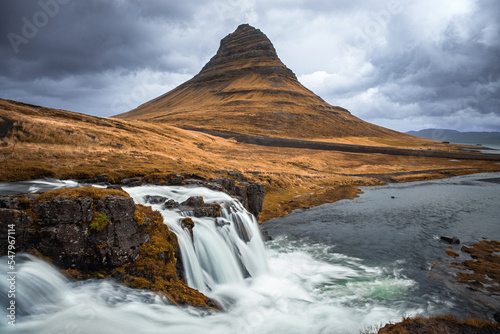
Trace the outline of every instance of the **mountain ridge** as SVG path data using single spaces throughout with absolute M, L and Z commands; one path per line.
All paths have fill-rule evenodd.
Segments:
M 408 131 L 407 134 L 417 136 L 423 138 L 430 139 L 438 141 L 447 141 L 459 143 L 476 144 L 495 144 L 500 145 L 500 132 L 472 131 L 467 131 L 463 132 L 455 130 L 445 129 L 437 129 L 431 128 L 429 129 L 424 129 L 417 131 Z
M 332 106 L 301 84 L 292 70 L 288 68 L 281 62 L 273 45 L 267 36 L 259 30 L 247 24 L 242 24 L 232 33 L 222 39 L 218 51 L 201 70 L 196 76 L 170 91 L 128 112 L 113 117 L 117 118 L 169 123 L 177 127 L 202 129 L 219 132 L 233 132 L 254 135 L 262 135 L 293 138 L 383 137 L 398 137 L 411 140 L 408 135 L 381 127 L 361 120 L 342 107 Z

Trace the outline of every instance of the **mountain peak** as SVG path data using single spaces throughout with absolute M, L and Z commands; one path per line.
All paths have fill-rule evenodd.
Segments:
M 203 129 L 211 131 L 294 138 L 333 138 L 353 136 L 386 137 L 399 136 L 394 132 L 363 121 L 353 116 L 344 108 L 332 106 L 301 84 L 293 72 L 281 62 L 273 45 L 267 36 L 261 31 L 247 24 L 242 24 L 233 32 L 222 39 L 218 51 L 196 76 L 168 92 L 126 113 L 115 116 L 124 119 L 136 119 L 155 122 L 165 122 L 171 125 L 187 128 Z
M 214 57 L 204 66 L 199 75 L 205 79 L 205 75 L 209 75 L 215 72 L 219 73 L 228 71 L 245 69 L 256 70 L 264 75 L 267 71 L 268 74 L 274 73 L 296 79 L 295 74 L 281 62 L 272 43 L 266 35 L 261 31 L 247 24 L 241 24 L 234 32 L 228 35 L 221 40 L 219 49 Z

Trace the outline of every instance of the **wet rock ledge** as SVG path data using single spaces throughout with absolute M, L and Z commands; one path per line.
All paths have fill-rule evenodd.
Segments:
M 266 191 L 263 185 L 257 182 L 250 182 L 243 174 L 236 172 L 222 170 L 218 172 L 222 177 L 214 178 L 209 180 L 199 175 L 188 173 L 161 173 L 145 175 L 138 175 L 127 177 L 117 180 L 112 178 L 106 174 L 101 175 L 88 179 L 79 179 L 80 182 L 106 185 L 118 188 L 121 186 L 133 187 L 145 184 L 170 185 L 194 185 L 206 187 L 213 190 L 222 191 L 227 193 L 238 200 L 248 211 L 258 218 L 259 213 L 261 212 Z
M 135 205 L 132 198 L 122 190 L 90 187 L 68 189 L 66 188 L 46 192 L 41 194 L 24 194 L 13 196 L 0 196 L 0 243 L 5 244 L 0 247 L 0 256 L 6 255 L 8 230 L 14 225 L 16 240 L 16 253 L 29 252 L 53 263 L 74 279 L 99 278 L 113 278 L 132 287 L 152 290 L 157 292 L 174 304 L 187 304 L 200 307 L 217 308 L 214 302 L 198 291 L 188 287 L 183 281 L 177 267 L 178 251 L 177 237 L 164 223 L 160 213 L 142 205 Z

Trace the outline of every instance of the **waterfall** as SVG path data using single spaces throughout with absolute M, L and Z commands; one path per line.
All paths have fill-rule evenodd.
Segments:
M 141 187 L 124 188 L 133 198 L 136 203 L 148 205 L 162 213 L 164 221 L 177 236 L 186 279 L 188 285 L 205 293 L 209 293 L 218 286 L 225 284 L 241 283 L 247 277 L 260 275 L 269 271 L 263 242 L 255 217 L 251 214 L 236 200 L 224 193 L 200 187 L 193 188 L 178 186 L 143 186 Z M 173 200 L 177 203 L 181 203 L 194 196 L 202 196 L 205 204 L 220 204 L 220 217 L 195 217 L 194 212 L 182 207 L 168 208 L 163 203 Z M 190 217 L 194 223 L 191 237 L 191 232 L 181 224 L 182 218 Z M 152 197 L 156 198 L 153 205 L 147 199 Z
M 8 325 L 8 288 L 8 257 L 0 258 L 0 315 L 0 332 L 22 334 L 81 333 L 201 333 L 213 334 L 246 333 L 272 334 L 279 333 L 356 333 L 371 326 L 399 320 L 402 314 L 410 315 L 424 312 L 429 306 L 405 302 L 407 293 L 416 287 L 414 281 L 381 268 L 363 265 L 362 260 L 334 252 L 335 245 L 316 244 L 306 240 L 290 240 L 286 237 L 278 237 L 264 246 L 256 220 L 240 203 L 224 193 L 202 187 L 150 186 L 123 188 L 131 195 L 136 203 L 150 206 L 162 213 L 165 223 L 177 236 L 187 284 L 219 302 L 225 312 L 170 305 L 157 295 L 151 292 L 129 288 L 109 279 L 72 282 L 63 277 L 57 268 L 33 256 L 16 254 L 16 326 Z M 197 217 L 196 209 L 187 205 L 176 205 L 196 196 L 202 196 L 207 208 L 211 204 L 220 206 L 219 217 Z M 78 186 L 70 183 L 63 185 L 61 181 L 42 180 L 44 182 L 0 184 L 0 192 L 15 192 L 16 186 L 21 185 L 20 189 L 45 187 Z M 188 216 L 195 223 L 192 232 L 180 222 Z
M 23 316 L 45 312 L 49 309 L 56 307 L 61 296 L 68 292 L 67 281 L 53 266 L 45 262 L 39 260 L 34 256 L 27 254 L 20 254 L 16 256 L 17 269 L 14 276 L 7 274 L 5 279 L 0 279 L 0 305 L 10 305 L 10 301 L 14 300 L 18 316 Z M 0 273 L 5 274 L 11 272 L 7 261 L 0 261 Z M 2 320 L 7 319 L 8 310 L 3 307 L 0 313 Z M 8 281 L 10 277 L 14 277 L 12 282 Z M 38 289 L 41 285 L 45 288 L 42 290 Z M 6 293 L 12 290 L 12 294 Z M 43 309 L 39 307 L 43 304 Z

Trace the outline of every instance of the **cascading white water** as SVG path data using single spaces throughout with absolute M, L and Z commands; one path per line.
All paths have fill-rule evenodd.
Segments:
M 162 213 L 165 222 L 178 237 L 188 284 L 218 301 L 224 307 L 224 312 L 214 312 L 187 307 L 179 308 L 169 304 L 153 293 L 127 288 L 109 280 L 74 282 L 67 281 L 55 268 L 34 257 L 25 257 L 17 266 L 19 273 L 17 278 L 19 295 L 15 297 L 20 308 L 15 328 L 6 324 L 5 307 L 0 314 L 0 332 L 29 334 L 62 333 L 251 333 L 356 333 L 370 326 L 399 320 L 403 314 L 410 315 L 423 310 L 413 306 L 407 307 L 403 302 L 406 291 L 411 290 L 416 282 L 382 270 L 362 265 L 360 260 L 331 252 L 330 246 L 278 238 L 264 246 L 256 220 L 239 203 L 226 194 L 205 188 L 144 186 L 126 189 L 137 203 L 148 205 Z M 221 218 L 192 217 L 195 224 L 192 235 L 178 223 L 187 214 L 181 210 L 164 210 L 161 204 L 146 204 L 146 195 L 167 197 L 181 203 L 192 196 L 203 196 L 205 203 L 217 203 L 221 205 Z M 7 257 L 0 258 L 0 281 L 5 283 Z M 4 305 L 6 295 L 2 292 L 0 302 Z M 3 292 L 6 287 L 0 284 Z
M 148 205 L 162 213 L 165 222 L 173 232 L 177 234 L 187 281 L 188 285 L 203 292 L 207 293 L 222 284 L 241 283 L 247 275 L 254 276 L 267 272 L 268 268 L 264 247 L 257 224 L 254 217 L 244 209 L 242 205 L 227 194 L 200 187 L 193 188 L 177 186 L 145 186 L 141 187 L 124 188 L 134 199 L 136 203 Z M 181 203 L 193 196 L 202 196 L 205 204 L 219 204 L 221 208 L 221 218 L 202 217 L 198 219 L 188 212 L 177 209 L 167 209 L 161 204 L 147 204 L 147 196 L 158 196 Z M 189 215 L 195 224 L 192 238 L 189 231 L 181 226 L 181 220 Z M 249 240 L 243 240 L 241 234 L 247 235 Z

